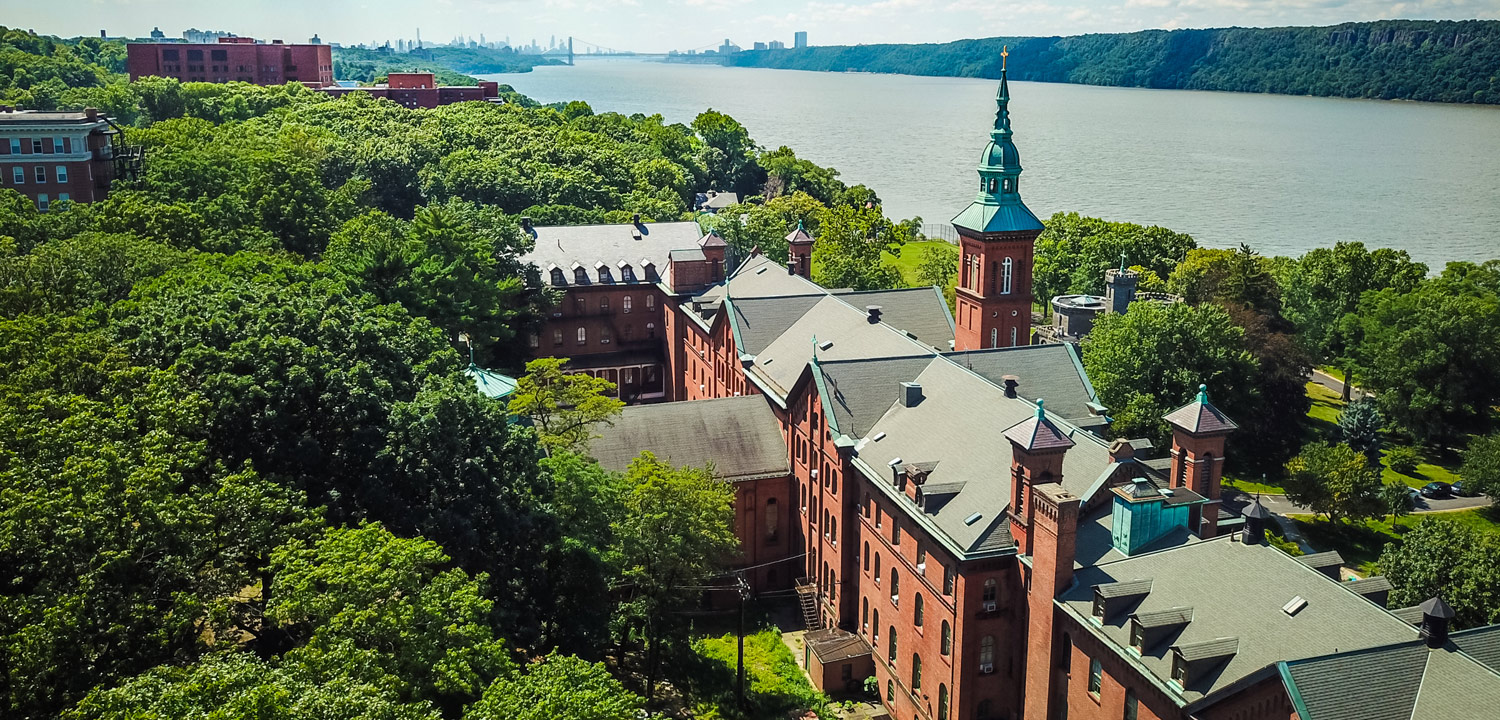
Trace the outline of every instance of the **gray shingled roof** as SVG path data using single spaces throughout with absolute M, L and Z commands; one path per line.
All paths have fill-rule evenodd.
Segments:
M 1146 595 L 1150 593 L 1152 583 L 1150 579 L 1138 579 L 1134 580 L 1123 581 L 1101 584 L 1094 588 L 1099 597 L 1110 599 Z
M 870 427 L 897 402 L 899 383 L 913 381 L 929 365 L 937 359 L 926 354 L 912 357 L 841 361 L 820 361 L 818 368 L 823 374 L 823 380 L 838 431 L 853 438 L 865 437 Z
M 827 293 L 824 289 L 808 280 L 788 272 L 786 267 L 763 255 L 757 255 L 746 259 L 730 276 L 726 282 L 707 290 L 699 296 L 705 298 L 728 296 L 736 300 L 755 297 L 772 297 L 792 295 L 822 295 Z
M 737 348 L 739 352 L 754 355 L 759 354 L 772 342 L 778 338 L 809 310 L 826 296 L 820 294 L 754 298 L 731 298 L 730 303 L 735 313 L 734 318 L 735 326 L 739 333 L 740 344 Z
M 1068 419 L 1085 418 L 1092 414 L 1088 404 L 1097 399 L 1079 361 L 1074 346 L 1063 343 L 950 353 L 951 358 L 1002 388 L 1004 375 L 1016 375 L 1019 379 L 1016 394 L 1029 400 L 1044 399 L 1049 411 Z
M 712 463 L 717 476 L 731 481 L 788 475 L 790 471 L 787 448 L 777 420 L 765 398 L 758 396 L 742 396 L 698 401 L 627 406 L 612 426 L 597 427 L 595 431 L 599 436 L 590 442 L 590 454 L 608 469 L 622 472 L 641 451 L 651 451 L 659 458 L 678 466 L 687 465 L 699 467 Z
M 1480 662 L 1500 673 L 1500 624 L 1487 627 L 1476 628 L 1451 634 L 1449 639 L 1464 652 Z
M 1192 622 L 1194 612 L 1191 607 L 1176 607 L 1167 609 L 1150 612 L 1135 612 L 1131 617 L 1143 628 L 1150 629 L 1185 625 Z
M 1210 403 L 1200 400 L 1196 400 L 1164 416 L 1166 421 L 1190 433 L 1203 434 L 1223 433 L 1237 429 L 1238 425 Z
M 1407 720 L 1411 718 L 1429 652 L 1422 642 L 1413 641 L 1394 645 L 1288 663 L 1286 668 L 1294 697 L 1300 697 L 1306 716 L 1301 720 Z
M 925 517 L 960 547 L 976 553 L 990 541 L 991 533 L 1004 527 L 995 521 L 1003 517 L 1009 501 L 1009 473 L 1002 470 L 1011 464 L 1011 444 L 1002 440 L 1002 430 L 1035 415 L 1035 405 L 1022 399 L 1005 397 L 1003 390 L 946 358 L 934 358 L 913 377 L 908 377 L 913 364 L 907 359 L 880 361 L 900 365 L 879 380 L 875 398 L 867 398 L 841 376 L 838 389 L 846 397 L 862 439 L 856 447 L 858 458 L 875 478 L 885 477 L 889 463 L 898 458 L 903 462 L 942 461 L 927 479 L 930 483 L 966 482 L 964 489 Z M 1048 416 L 1076 444 L 1064 457 L 1062 487 L 1076 496 L 1089 487 L 1111 462 L 1103 440 Z M 895 402 L 896 379 L 917 381 L 922 387 L 923 400 L 910 408 Z M 885 404 L 884 414 L 866 426 L 861 418 L 871 414 L 861 408 Z M 876 368 L 858 368 L 862 377 L 880 376 Z M 847 370 L 843 367 L 830 367 L 835 377 Z
M 753 372 L 784 397 L 814 355 L 813 337 L 819 341 L 818 359 L 832 360 L 911 356 L 923 351 L 924 346 L 884 323 L 867 323 L 865 313 L 830 295 L 822 298 L 783 333 L 757 354 Z
M 593 279 L 595 264 L 602 262 L 609 266 L 619 282 L 617 264 L 622 260 L 634 267 L 638 280 L 645 281 L 644 274 L 640 271 L 643 259 L 649 259 L 656 265 L 657 273 L 664 277 L 670 253 L 675 250 L 691 250 L 701 255 L 698 245 L 701 232 L 696 222 L 667 222 L 663 223 L 560 226 L 535 226 L 535 244 L 531 251 L 522 256 L 522 261 L 533 263 L 542 271 L 544 282 L 550 282 L 547 270 L 552 263 L 563 269 L 566 281 L 570 284 L 574 282 L 571 266 L 577 263 L 587 268 Z M 639 240 L 634 235 L 637 231 L 640 235 Z
M 838 291 L 831 293 L 861 310 L 871 305 L 881 306 L 881 321 L 909 333 L 925 345 L 941 351 L 951 351 L 954 335 L 954 326 L 946 301 L 938 291 L 931 287 L 858 292 L 854 291 Z
M 1186 662 L 1192 663 L 1211 659 L 1228 657 L 1238 653 L 1239 638 L 1227 637 L 1193 643 L 1174 645 L 1171 649 L 1178 653 Z
M 1500 636 L 1500 625 L 1450 636 L 1450 644 L 1431 650 L 1422 641 L 1410 641 L 1281 664 L 1289 697 L 1302 720 L 1468 720 L 1495 716 L 1500 693 L 1500 675 L 1461 642 L 1467 637 Z
M 1298 561 L 1309 567 L 1319 569 L 1343 564 L 1343 557 L 1336 551 L 1324 551 L 1326 552 L 1315 553 L 1299 557 Z
M 1138 658 L 1124 650 L 1129 644 L 1129 626 L 1126 618 L 1112 618 L 1097 626 L 1087 619 L 1092 612 L 1093 585 L 1143 577 L 1152 578 L 1152 590 L 1137 609 L 1138 614 L 1192 606 L 1193 618 L 1173 641 L 1180 646 L 1237 636 L 1237 653 L 1222 666 L 1197 678 L 1179 695 L 1188 703 L 1282 660 L 1303 658 L 1411 640 L 1417 635 L 1412 627 L 1278 549 L 1262 545 L 1245 545 L 1223 537 L 1081 568 L 1076 574 L 1077 584 L 1057 601 L 1081 620 L 1080 624 L 1115 648 L 1120 655 L 1166 684 L 1171 678 L 1171 656 L 1168 648 L 1149 648 Z M 1283 612 L 1282 606 L 1298 595 L 1308 604 L 1293 616 Z

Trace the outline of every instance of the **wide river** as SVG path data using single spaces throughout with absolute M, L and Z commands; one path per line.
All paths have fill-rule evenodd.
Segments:
M 1448 261 L 1500 258 L 1500 107 L 1470 106 L 1016 82 L 1011 84 L 1013 125 L 1024 168 L 1021 191 L 1029 207 L 1042 218 L 1061 210 L 1170 228 L 1193 235 L 1204 246 L 1226 247 L 1245 242 L 1265 254 L 1296 254 L 1345 239 L 1404 249 L 1436 270 Z M 538 67 L 532 73 L 490 76 L 542 102 L 584 99 L 598 112 L 662 114 L 669 122 L 687 122 L 709 107 L 736 117 L 763 147 L 791 146 L 800 156 L 838 169 L 844 182 L 867 184 L 880 194 L 891 217 L 946 222 L 973 198 L 977 163 L 994 117 L 994 80 L 737 68 L 624 59 L 580 58 L 576 67 Z

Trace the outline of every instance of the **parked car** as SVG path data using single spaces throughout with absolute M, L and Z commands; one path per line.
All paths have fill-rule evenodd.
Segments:
M 1474 497 L 1478 495 L 1478 493 L 1466 487 L 1463 481 L 1452 483 L 1451 490 L 1454 495 L 1464 497 Z
M 1435 499 L 1451 497 L 1452 493 L 1452 488 L 1449 484 L 1438 481 L 1434 481 L 1423 487 L 1420 491 L 1422 496 Z

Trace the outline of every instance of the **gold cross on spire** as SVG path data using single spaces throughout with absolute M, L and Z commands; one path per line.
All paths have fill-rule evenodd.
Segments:
M 1001 57 L 1002 55 L 1002 71 L 1006 70 L 1006 66 L 1008 55 L 1008 44 L 1002 47 Z

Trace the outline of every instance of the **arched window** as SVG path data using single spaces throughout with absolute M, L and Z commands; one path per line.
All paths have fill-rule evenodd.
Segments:
M 921 593 L 917 592 L 914 597 L 914 626 L 919 628 L 923 626 L 924 618 L 924 602 Z
M 869 543 L 865 542 L 863 546 L 863 568 L 867 573 L 870 569 L 870 555 Z
M 576 333 L 576 341 L 578 345 L 584 345 L 587 341 L 587 335 L 585 327 L 578 327 Z
M 837 523 L 836 518 L 830 518 L 830 536 L 831 542 L 836 546 L 838 542 Z
M 922 668 L 920 655 L 914 653 L 912 660 L 913 661 L 911 679 L 911 688 L 913 692 L 921 690 L 921 682 Z
M 599 302 L 599 306 L 601 314 L 607 314 L 610 309 L 609 297 L 606 295 L 602 295 Z
M 872 636 L 871 643 L 873 647 L 878 647 L 878 641 L 879 639 L 878 630 L 880 622 L 878 608 L 871 612 L 872 614 L 871 630 Z
M 765 524 L 766 538 L 767 542 L 776 542 L 778 538 L 779 528 L 779 510 L 777 499 L 773 497 L 766 500 L 765 515 Z
M 837 588 L 836 571 L 831 569 L 829 570 L 829 599 L 832 601 L 837 599 Z
M 988 192 L 993 194 L 997 191 L 998 185 L 998 180 L 995 178 L 990 178 L 988 185 Z
M 655 331 L 656 327 L 654 323 L 647 323 L 646 327 L 647 329 L 647 335 L 649 339 L 654 339 L 656 335 Z
M 1058 667 L 1066 672 L 1071 669 L 1072 644 L 1070 635 L 1065 632 L 1062 636 L 1061 648 L 1057 660 Z
M 896 631 L 893 625 L 888 628 L 888 636 L 887 640 L 888 646 L 888 661 L 893 667 L 896 663 L 898 648 Z
M 895 698 L 893 680 L 887 679 L 886 698 L 887 702 L 893 703 Z
M 861 604 L 862 608 L 861 617 L 861 632 L 867 632 L 868 628 L 869 614 L 869 609 L 868 598 L 862 598 Z
M 1012 286 L 1013 262 L 1012 258 L 1006 257 L 1002 263 L 1002 276 L 1001 278 L 1002 294 L 1010 294 Z
M 890 583 L 891 603 L 894 605 L 899 605 L 899 576 L 894 566 L 890 572 Z
M 622 297 L 622 313 L 630 313 L 632 309 L 633 301 L 631 296 L 627 295 Z
M 1018 328 L 1012 327 L 1010 331 L 1010 345 L 1015 348 L 1018 344 Z
M 937 716 L 938 720 L 948 720 L 948 710 L 949 700 L 947 688 L 945 684 L 940 684 L 938 695 L 938 712 Z
M 941 632 L 940 653 L 944 656 L 950 655 L 952 650 L 952 632 L 951 627 L 948 621 L 944 620 L 941 627 Z
M 990 334 L 990 345 L 992 349 L 998 347 L 998 328 L 992 328 Z
M 980 640 L 979 662 L 981 666 L 993 666 L 994 656 L 995 641 L 993 636 L 987 635 Z
M 879 583 L 881 576 L 881 555 L 876 551 L 874 558 L 874 574 L 876 582 Z

